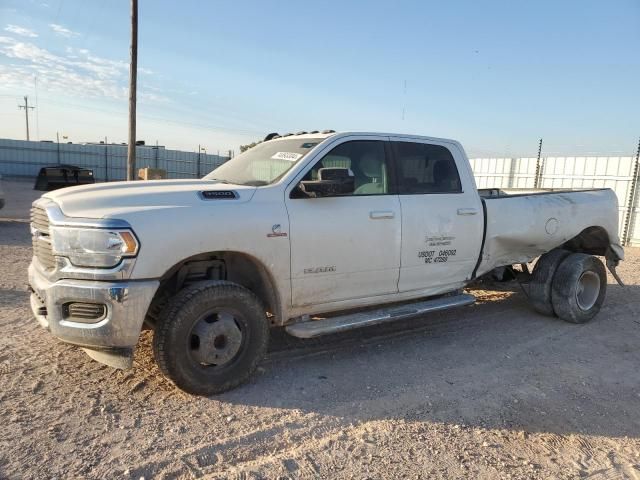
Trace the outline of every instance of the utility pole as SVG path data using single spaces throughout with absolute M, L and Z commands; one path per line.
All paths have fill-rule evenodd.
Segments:
M 29 125 L 28 110 L 31 109 L 35 109 L 35 107 L 31 106 L 28 105 L 28 97 L 24 95 L 24 105 L 18 105 L 19 109 L 23 109 L 25 110 L 26 130 L 26 140 L 28 141 L 30 140 L 29 129 Z
M 137 75 L 137 61 L 138 39 L 138 0 L 131 0 L 131 29 L 130 70 L 129 95 L 129 131 L 128 146 L 127 169 L 127 180 L 135 180 L 136 148 L 136 97 Z

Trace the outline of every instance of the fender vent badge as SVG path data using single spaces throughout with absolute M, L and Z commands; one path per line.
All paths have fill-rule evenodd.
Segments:
M 210 191 L 204 191 L 198 192 L 200 197 L 204 200 L 215 200 L 234 199 L 238 198 L 238 194 L 234 191 L 229 190 L 227 191 L 212 190 Z

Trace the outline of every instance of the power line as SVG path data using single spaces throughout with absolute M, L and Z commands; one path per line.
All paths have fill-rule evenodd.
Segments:
M 63 0 L 60 0 L 58 4 L 58 9 L 56 14 L 54 23 L 58 24 L 58 20 L 63 4 Z
M 208 130 L 232 133 L 248 135 L 253 135 L 255 134 L 264 136 L 266 130 L 251 129 L 231 128 L 216 124 L 207 123 L 207 121 L 195 122 L 180 121 L 165 117 L 142 112 L 138 115 L 140 118 L 153 120 L 162 123 L 171 124 L 188 127 L 194 127 L 203 130 Z M 49 103 L 75 109 L 93 112 L 100 112 L 112 115 L 122 115 L 126 113 L 122 110 L 110 109 L 80 104 L 43 97 L 45 103 Z M 276 130 L 278 128 L 271 128 Z

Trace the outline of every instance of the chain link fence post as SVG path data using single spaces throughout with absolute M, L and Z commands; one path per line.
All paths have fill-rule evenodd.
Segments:
M 633 171 L 627 204 L 626 207 L 627 207 L 625 219 L 623 227 L 622 242 L 623 246 L 628 246 L 631 241 L 632 232 L 632 228 L 636 204 L 639 179 L 638 177 L 640 168 L 640 138 L 639 140 Z
M 543 139 L 541 138 L 539 141 L 538 155 L 537 158 L 536 169 L 534 183 L 534 188 L 536 189 L 540 188 L 542 173 L 542 165 L 541 152 Z

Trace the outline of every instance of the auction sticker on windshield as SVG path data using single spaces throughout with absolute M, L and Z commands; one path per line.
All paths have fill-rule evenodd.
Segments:
M 295 161 L 302 157 L 303 155 L 299 153 L 291 152 L 277 152 L 271 157 L 272 159 L 281 160 Z

